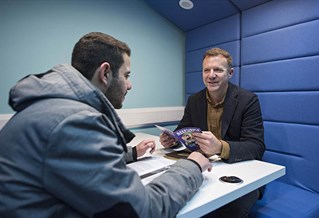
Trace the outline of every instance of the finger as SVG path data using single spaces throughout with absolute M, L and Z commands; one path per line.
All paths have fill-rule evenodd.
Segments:
M 173 146 L 173 142 L 165 142 L 161 144 L 166 148 L 169 148 Z
M 170 138 L 166 135 L 162 135 L 160 138 L 160 142 L 163 142 L 169 139 Z
M 205 144 L 199 143 L 198 143 L 199 147 L 202 151 L 204 151 L 208 148 L 207 147 Z
M 163 147 L 168 148 L 170 147 L 170 144 L 166 143 L 162 143 Z
M 169 136 L 165 133 L 161 133 L 160 136 L 160 137 L 164 137 L 164 138 Z
M 168 138 L 162 141 L 161 142 L 163 146 L 165 145 L 169 146 L 174 143 L 175 140 L 169 137 Z
M 203 131 L 202 133 L 207 135 L 208 134 L 209 135 L 213 133 L 209 131 Z
M 149 148 L 154 149 L 155 147 L 155 142 L 151 141 L 153 142 L 148 143 Z
M 155 146 L 151 147 L 150 153 L 152 154 L 155 150 Z
M 153 140 L 145 144 L 147 149 L 151 148 L 149 149 L 154 150 L 156 146 L 155 142 Z
M 144 144 L 154 143 L 156 142 L 152 139 L 145 139 L 143 140 Z
M 212 168 L 212 163 L 207 160 L 207 163 L 203 165 L 202 172 L 203 170 L 203 172 L 207 170 L 209 172 L 211 172 Z
M 204 140 L 208 138 L 209 136 L 206 134 L 200 133 L 196 133 L 196 135 L 193 135 L 194 139 L 197 140 Z
M 168 135 L 164 132 L 163 132 L 159 135 L 162 136 L 166 136 Z
M 197 137 L 201 135 L 201 133 L 195 132 L 193 132 L 192 135 L 193 136 Z

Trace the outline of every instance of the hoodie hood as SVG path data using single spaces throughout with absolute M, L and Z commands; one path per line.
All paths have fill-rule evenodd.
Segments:
M 79 101 L 87 104 L 102 112 L 103 112 L 103 103 L 108 105 L 109 107 L 113 108 L 110 103 L 103 94 L 80 73 L 76 69 L 69 65 L 63 64 L 54 67 L 50 70 L 42 74 L 30 75 L 20 80 L 10 91 L 9 103 L 13 110 L 18 111 L 22 110 L 29 105 L 41 100 L 52 98 L 59 98 Z
M 97 88 L 79 72 L 73 67 L 67 64 L 62 64 L 54 67 L 50 70 L 44 73 L 40 74 L 29 75 L 22 79 L 10 90 L 9 103 L 13 110 L 18 112 L 32 104 L 45 99 L 59 98 L 77 101 L 87 104 L 109 117 L 114 124 L 121 138 L 124 139 L 124 144 L 132 140 L 136 136 L 125 127 L 115 111 L 112 105 L 101 91 Z M 124 150 L 127 151 L 125 145 Z

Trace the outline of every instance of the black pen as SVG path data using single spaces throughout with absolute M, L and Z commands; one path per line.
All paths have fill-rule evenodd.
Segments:
M 159 169 L 158 169 L 142 175 L 140 175 L 140 178 L 143 179 L 148 177 L 159 173 L 167 170 L 172 166 L 170 165 L 167 166 Z

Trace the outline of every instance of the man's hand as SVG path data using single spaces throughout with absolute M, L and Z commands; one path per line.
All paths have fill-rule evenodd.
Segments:
M 222 143 L 218 140 L 214 134 L 209 131 L 204 131 L 201 133 L 192 133 L 192 135 L 195 140 L 199 146 L 200 148 L 206 155 L 211 156 L 215 154 L 220 154 L 222 150 Z
M 197 162 L 201 167 L 203 173 L 206 170 L 208 170 L 209 173 L 212 169 L 212 165 L 206 157 L 202 154 L 198 152 L 192 152 L 188 157 L 187 159 L 190 159 Z
M 165 133 L 161 133 L 160 136 L 160 140 L 159 140 L 162 146 L 166 148 L 169 148 L 177 144 L 176 143 L 176 142 L 174 138 Z
M 154 140 L 152 139 L 146 139 L 142 141 L 138 144 L 136 146 L 137 157 L 140 157 L 144 155 L 149 148 L 150 150 L 151 155 L 155 150 L 156 145 Z

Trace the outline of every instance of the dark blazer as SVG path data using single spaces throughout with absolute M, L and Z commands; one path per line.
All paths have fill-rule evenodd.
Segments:
M 230 155 L 228 160 L 224 160 L 225 162 L 232 163 L 241 161 L 254 159 L 261 160 L 265 150 L 264 137 L 264 130 L 262 116 L 259 101 L 257 95 L 251 92 L 245 90 L 229 82 L 229 84 L 224 104 L 224 109 L 222 117 L 222 123 L 221 138 L 229 143 L 230 147 Z M 176 129 L 179 129 L 185 127 L 199 127 L 204 131 L 208 131 L 207 120 L 207 111 L 206 88 L 192 95 L 188 98 L 183 117 Z

